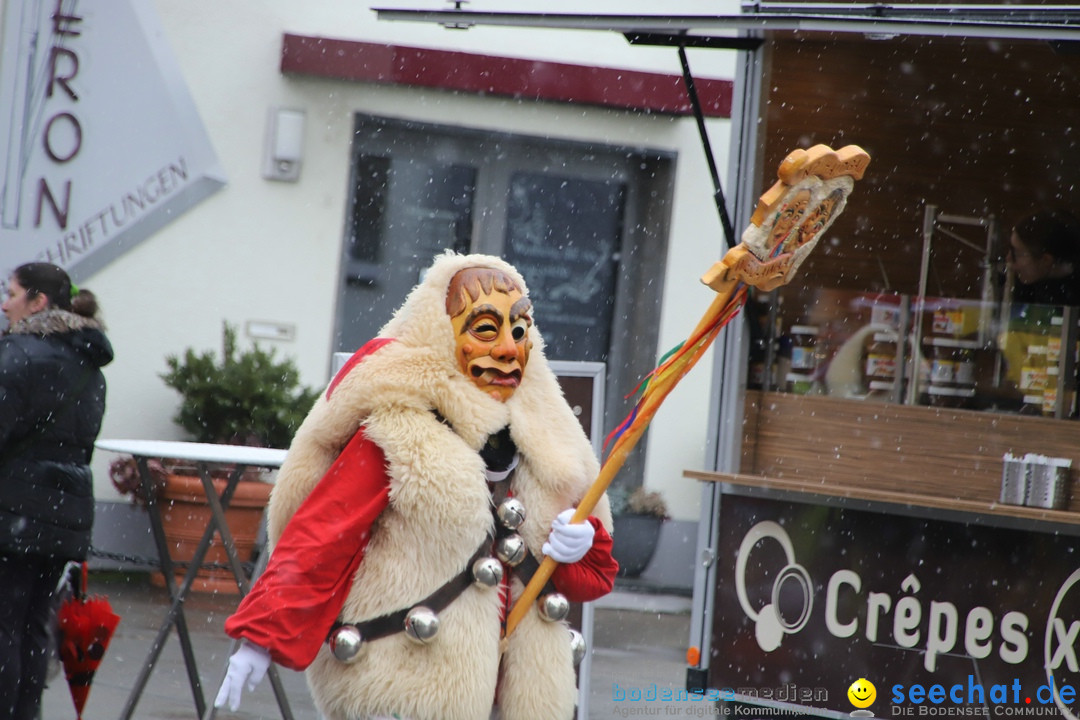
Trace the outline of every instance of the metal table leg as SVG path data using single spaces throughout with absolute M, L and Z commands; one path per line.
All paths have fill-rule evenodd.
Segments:
M 176 586 L 174 568 L 165 536 L 160 506 L 152 490 L 152 478 L 146 457 L 136 457 L 152 531 L 167 589 L 172 602 L 121 713 L 120 720 L 130 720 L 159 658 L 170 631 L 175 625 L 180 643 L 198 717 L 213 718 L 216 709 L 206 702 L 183 606 L 198 571 L 212 543 L 215 531 L 221 536 L 230 567 L 242 597 L 251 589 L 237 553 L 235 543 L 227 524 L 225 514 L 241 477 L 247 468 L 243 465 L 236 466 L 230 474 L 220 498 L 214 487 L 208 463 L 199 462 L 199 474 L 211 512 L 211 519 L 198 545 L 180 586 Z M 271 665 L 268 675 L 284 720 L 293 720 L 292 712 L 275 666 Z M 265 554 L 260 562 L 265 566 Z
M 203 482 L 214 518 L 220 518 L 218 527 L 232 572 L 236 580 L 242 597 L 250 591 L 251 582 L 246 578 L 229 529 L 224 520 L 224 510 L 223 503 L 219 502 L 208 475 L 203 475 Z M 284 720 L 294 720 L 286 694 L 275 665 L 271 663 L 267 675 Z M 265 568 L 268 554 L 265 550 L 261 555 L 252 576 L 251 581 L 255 580 Z M 230 478 L 228 487 L 234 489 L 246 468 L 241 466 L 236 468 Z M 216 708 L 212 704 L 201 713 L 202 720 L 213 720 L 216 715 Z M 235 651 L 239 643 L 234 640 L 229 653 L 230 657 Z M 231 491 L 228 496 L 231 500 Z
M 148 458 L 138 456 L 136 460 L 142 481 L 141 486 L 167 590 L 172 601 L 172 605 L 151 646 L 150 652 L 140 671 L 132 691 L 129 695 L 120 716 L 121 720 L 129 720 L 156 665 L 170 631 L 175 624 L 197 711 L 201 716 L 205 709 L 205 701 L 185 615 L 181 607 L 209 545 L 213 530 L 213 521 L 207 529 L 180 588 L 175 587 L 174 569 L 164 531 L 160 508 L 152 486 L 152 478 L 148 466 Z

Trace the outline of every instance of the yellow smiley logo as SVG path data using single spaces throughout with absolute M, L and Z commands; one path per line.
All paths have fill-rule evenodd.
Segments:
M 861 678 L 852 683 L 847 692 L 848 699 L 854 707 L 862 709 L 872 705 L 876 698 L 876 688 L 872 683 L 864 678 Z

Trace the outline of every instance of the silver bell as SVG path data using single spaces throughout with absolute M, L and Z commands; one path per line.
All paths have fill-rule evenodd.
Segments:
M 584 658 L 587 650 L 587 644 L 582 634 L 576 630 L 570 629 L 570 645 L 572 654 L 572 658 L 574 666 L 578 666 Z
M 501 538 L 496 542 L 495 549 L 497 557 L 503 562 L 511 566 L 516 566 L 522 562 L 526 556 L 527 548 L 525 542 L 521 536 L 516 534 L 512 534 Z
M 472 572 L 475 582 L 486 587 L 495 587 L 501 582 L 503 575 L 503 568 L 501 563 L 494 557 L 485 557 L 476 560 L 472 566 Z
M 522 502 L 515 498 L 506 498 L 498 507 L 496 513 L 501 524 L 506 528 L 510 530 L 517 530 L 521 526 L 525 519 L 525 508 Z
M 330 637 L 330 649 L 335 658 L 344 663 L 351 663 L 355 661 L 359 654 L 363 640 L 362 635 L 356 627 L 351 625 L 343 625 L 335 630 Z
M 424 606 L 416 606 L 409 611 L 404 622 L 405 633 L 411 640 L 424 645 L 434 639 L 438 632 L 440 622 L 436 613 Z
M 570 605 L 566 597 L 560 593 L 550 593 L 541 597 L 538 601 L 538 610 L 541 618 L 546 621 L 551 622 L 556 622 L 565 619 L 569 613 Z

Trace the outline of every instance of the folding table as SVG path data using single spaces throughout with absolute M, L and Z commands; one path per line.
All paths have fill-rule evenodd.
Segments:
M 214 717 L 214 706 L 207 706 L 184 611 L 184 602 L 216 532 L 220 535 L 223 547 L 242 596 L 250 590 L 250 582 L 243 569 L 224 515 L 243 473 L 251 467 L 278 468 L 285 459 L 286 450 L 188 442 L 118 439 L 101 439 L 96 444 L 97 449 L 134 456 L 142 481 L 141 486 L 166 586 L 172 602 L 120 716 L 121 720 L 129 720 L 153 671 L 171 628 L 176 627 L 197 711 L 200 718 Z M 211 518 L 179 587 L 175 582 L 174 570 L 164 532 L 159 501 L 150 490 L 153 484 L 147 461 L 153 458 L 166 458 L 192 461 L 197 464 L 203 488 L 211 510 Z M 292 713 L 275 666 L 271 664 L 268 675 L 284 720 L 292 720 Z M 230 469 L 226 486 L 219 496 L 212 483 L 211 468 L 215 465 L 228 465 Z

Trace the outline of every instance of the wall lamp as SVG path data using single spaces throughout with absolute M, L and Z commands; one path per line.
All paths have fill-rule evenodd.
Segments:
M 264 179 L 289 182 L 298 182 L 302 162 L 305 115 L 304 111 L 274 107 L 269 110 L 264 148 L 263 168 L 262 173 Z

